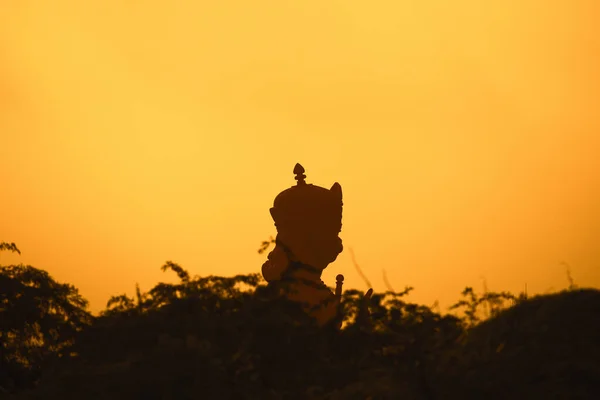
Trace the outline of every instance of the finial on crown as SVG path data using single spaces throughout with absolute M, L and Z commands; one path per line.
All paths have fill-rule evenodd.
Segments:
M 296 175 L 295 180 L 297 180 L 297 185 L 301 185 L 306 183 L 305 182 L 306 175 L 304 174 L 305 170 L 299 163 L 297 163 L 294 168 L 293 173 Z

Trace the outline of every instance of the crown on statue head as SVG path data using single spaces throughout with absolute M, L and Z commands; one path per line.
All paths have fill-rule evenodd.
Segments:
M 306 177 L 304 168 L 300 164 L 296 164 L 293 172 L 296 176 L 297 184 L 279 194 L 274 201 L 274 205 L 270 210 L 278 231 L 295 228 L 299 226 L 313 226 L 333 230 L 337 233 L 341 230 L 342 210 L 343 205 L 342 198 L 342 190 L 340 184 L 336 182 L 328 189 L 305 182 Z

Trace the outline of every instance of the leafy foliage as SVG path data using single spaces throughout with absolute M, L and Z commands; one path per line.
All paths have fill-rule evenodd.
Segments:
M 45 361 L 53 357 L 65 355 L 61 352 L 72 343 L 77 333 L 92 322 L 92 316 L 86 311 L 87 303 L 72 285 L 56 283 L 45 271 L 22 265 L 0 266 L 0 386 L 6 390 L 22 388 L 30 386 L 35 382 Z
M 466 287 L 462 293 L 463 299 L 459 301 L 450 307 L 451 310 L 462 309 L 464 310 L 465 318 L 465 323 L 471 328 L 481 321 L 481 306 L 485 305 L 488 307 L 489 313 L 492 317 L 496 316 L 499 312 L 505 308 L 507 303 L 516 303 L 526 299 L 526 295 L 524 294 L 517 296 L 507 292 L 486 292 L 480 296 L 475 293 L 472 287 Z
M 268 241 L 263 241 L 260 246 L 258 250 L 258 254 L 262 254 L 266 252 L 269 248 L 271 245 L 276 243 L 276 240 L 271 236 Z
M 0 242 L 0 251 L 10 251 L 15 252 L 19 254 L 21 254 L 20 250 L 17 247 L 15 243 Z
M 295 305 L 285 300 L 272 284 L 266 284 L 258 274 L 230 276 L 192 276 L 180 266 L 168 260 L 161 270 L 177 274 L 179 281 L 172 284 L 160 283 L 144 293 L 136 284 L 134 296 L 113 296 L 100 316 L 93 318 L 85 310 L 86 303 L 71 286 L 55 283 L 45 272 L 28 267 L 2 267 L 2 303 L 2 386 L 17 398 L 28 399 L 72 398 L 99 399 L 143 398 L 156 399 L 238 398 L 243 399 L 418 399 L 591 398 L 600 391 L 600 327 L 597 316 L 600 312 L 600 291 L 572 289 L 558 294 L 529 298 L 504 292 L 478 294 L 466 287 L 462 297 L 451 309 L 464 311 L 464 316 L 442 315 L 427 307 L 406 301 L 412 286 L 398 293 L 392 291 L 372 294 L 368 322 L 362 309 L 364 293 L 352 289 L 343 292 L 342 305 L 344 323 L 341 331 L 330 325 L 320 329 Z M 488 319 L 480 315 L 484 304 L 492 310 Z M 10 361 L 21 366 L 4 368 Z M 20 379 L 27 384 L 14 384 Z

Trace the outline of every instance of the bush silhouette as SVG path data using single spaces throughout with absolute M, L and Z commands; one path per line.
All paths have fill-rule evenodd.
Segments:
M 78 332 L 91 323 L 92 317 L 86 310 L 87 303 L 73 286 L 57 283 L 46 272 L 29 266 L 18 265 L 0 266 L 0 385 L 3 391 L 14 391 L 33 386 L 39 377 L 42 369 L 51 360 L 66 356 Z
M 363 293 L 352 289 L 343 293 L 344 326 L 340 331 L 333 326 L 320 327 L 295 304 L 288 301 L 258 275 L 193 277 L 178 264 L 167 262 L 161 269 L 178 275 L 179 283 L 160 283 L 145 293 L 137 286 L 134 298 L 122 295 L 112 297 L 101 314 L 93 318 L 86 309 L 87 304 L 74 287 L 56 282 L 45 272 L 28 266 L 9 266 L 0 268 L 0 337 L 2 341 L 0 362 L 0 397 L 24 399 L 84 398 L 89 399 L 367 399 L 447 399 L 594 398 L 600 391 L 600 291 L 588 289 L 574 290 L 531 298 L 503 293 L 487 293 L 481 296 L 468 287 L 453 309 L 466 309 L 464 317 L 441 315 L 424 306 L 404 301 L 411 288 L 399 293 L 376 293 L 372 295 L 370 329 L 365 330 L 358 316 Z M 489 319 L 478 317 L 478 308 L 487 301 L 495 305 Z

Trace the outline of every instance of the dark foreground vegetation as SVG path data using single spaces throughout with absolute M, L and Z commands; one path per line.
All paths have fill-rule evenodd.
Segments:
M 424 306 L 402 300 L 408 292 L 373 294 L 370 326 L 356 317 L 363 292 L 348 290 L 343 295 L 345 322 L 342 332 L 313 326 L 300 311 L 276 296 L 258 275 L 193 277 L 175 263 L 167 262 L 162 269 L 179 275 L 179 284 L 160 283 L 145 294 L 138 289 L 135 297 L 114 296 L 99 317 L 89 314 L 86 302 L 73 286 L 55 282 L 45 271 L 22 265 L 0 267 L 0 399 L 397 399 L 600 399 L 600 290 L 571 288 L 559 293 L 530 298 L 503 293 L 485 293 L 479 296 L 468 287 L 454 308 L 464 316 L 441 315 Z M 19 251 L 5 243 L 0 250 Z

